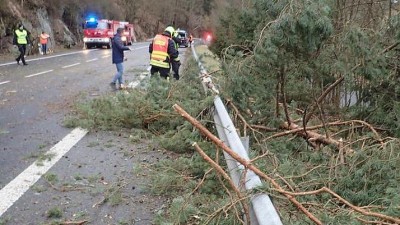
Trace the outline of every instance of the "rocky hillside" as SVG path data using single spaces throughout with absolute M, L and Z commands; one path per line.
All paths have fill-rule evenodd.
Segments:
M 13 31 L 20 22 L 30 31 L 33 46 L 37 46 L 38 40 L 38 35 L 43 31 L 47 32 L 50 36 L 53 42 L 49 43 L 49 48 L 69 47 L 82 45 L 82 26 L 85 20 L 88 15 L 95 15 L 101 18 L 129 21 L 135 25 L 136 36 L 138 40 L 144 40 L 163 30 L 167 24 L 175 24 L 176 27 L 180 27 L 198 34 L 201 30 L 210 29 L 213 23 L 212 15 L 217 15 L 216 13 L 212 13 L 211 9 L 219 6 L 224 0 L 195 0 L 191 1 L 181 0 L 170 0 L 166 1 L 150 0 L 138 0 L 134 1 L 126 0 L 71 0 L 67 1 L 59 0 L 0 0 L 0 54 L 5 54 L 9 53 L 12 47 L 12 39 Z
M 77 1 L 69 1 L 69 3 L 62 3 L 61 1 L 39 0 L 24 0 L 20 1 L 0 0 L 0 54 L 6 54 L 10 52 L 12 47 L 13 30 L 21 23 L 25 26 L 30 33 L 30 38 L 32 42 L 32 46 L 38 46 L 38 35 L 43 31 L 50 35 L 51 40 L 49 44 L 51 48 L 69 48 L 73 46 L 78 46 L 82 45 L 82 25 L 85 19 L 85 11 L 91 3 L 87 0 L 80 3 Z M 137 24 L 137 36 L 145 38 L 147 34 L 142 34 L 142 29 Z M 31 48 L 30 54 L 37 52 L 38 48 Z M 114 5 L 111 10 L 118 9 L 119 5 Z M 100 9 L 95 11 L 102 11 Z

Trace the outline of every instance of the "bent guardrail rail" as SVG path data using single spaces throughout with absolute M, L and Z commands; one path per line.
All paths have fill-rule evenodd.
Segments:
M 214 112 L 214 119 L 219 138 L 228 146 L 239 155 L 245 159 L 250 160 L 247 152 L 225 107 L 220 97 L 218 96 L 219 92 L 216 88 L 206 70 L 200 61 L 193 44 L 192 44 L 191 49 L 194 57 L 200 69 L 202 82 L 206 92 L 209 88 L 216 94 L 214 101 L 214 106 L 216 110 Z M 250 223 L 253 225 L 282 225 L 280 218 L 268 195 L 260 193 L 251 197 L 250 218 Z M 253 171 L 249 170 L 245 171 L 244 166 L 235 160 L 228 154 L 224 150 L 224 155 L 229 171 L 230 176 L 237 187 L 247 190 L 251 190 L 258 186 L 262 185 L 261 179 Z M 244 187 L 240 182 L 245 180 Z M 242 179 L 244 175 L 246 179 Z

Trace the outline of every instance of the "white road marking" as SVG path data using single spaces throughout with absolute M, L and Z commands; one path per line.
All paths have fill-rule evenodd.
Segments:
M 107 56 L 102 56 L 102 58 L 107 58 L 111 56 L 109 55 L 105 55 Z
M 68 53 L 55 55 L 42 57 L 41 58 L 29 59 L 30 60 L 26 59 L 25 61 L 27 62 L 40 60 L 44 60 L 52 58 L 64 56 L 76 54 L 84 53 L 84 54 L 92 51 L 96 51 L 99 49 L 95 49 L 91 50 L 86 50 L 75 52 Z M 0 63 L 0 67 L 2 66 L 13 65 L 11 64 L 16 64 L 16 62 L 14 61 L 12 62 L 1 64 Z
M 98 58 L 93 58 L 95 59 L 88 60 L 85 62 L 90 62 L 98 60 Z
M 144 73 L 143 73 L 139 75 L 139 79 L 135 81 L 129 83 L 128 86 L 128 87 L 133 89 L 134 88 L 139 85 L 144 78 L 147 77 L 148 73 L 146 72 Z
M 2 189 L 0 191 L 0 217 L 34 184 L 57 162 L 78 142 L 86 135 L 88 131 L 80 128 L 75 128 L 71 133 L 66 136 L 59 142 L 50 149 L 50 150 L 45 154 L 51 156 L 49 160 L 42 161 L 40 166 L 37 165 L 38 161 L 36 161 L 26 169 L 13 180 Z
M 54 71 L 52 70 L 47 70 L 49 71 L 45 71 L 30 75 L 24 76 L 27 78 L 36 76 L 47 73 Z
M 79 63 L 74 63 L 76 64 L 66 65 L 68 66 L 64 66 L 61 68 L 67 68 L 75 66 L 81 64 Z
M 6 84 L 10 82 L 11 81 L 3 81 L 5 82 L 0 82 L 0 85 Z

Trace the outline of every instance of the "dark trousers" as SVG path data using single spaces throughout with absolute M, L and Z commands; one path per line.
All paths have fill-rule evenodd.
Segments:
M 161 68 L 163 67 L 152 66 L 150 71 L 152 78 L 154 74 L 158 72 L 159 72 L 160 76 L 166 79 L 169 76 L 170 68 Z
M 176 80 L 179 80 L 180 76 L 179 75 L 179 68 L 181 64 L 180 61 L 172 61 L 171 64 L 172 70 L 174 73 L 174 75 L 173 75 Z
M 47 44 L 41 44 L 42 50 L 42 52 L 45 56 L 47 54 L 46 50 L 47 52 Z
M 25 64 L 26 64 L 25 60 L 24 56 L 25 57 L 26 48 L 26 44 L 19 44 L 18 47 L 20 54 L 16 59 L 16 60 L 19 64 L 20 59 L 24 65 Z

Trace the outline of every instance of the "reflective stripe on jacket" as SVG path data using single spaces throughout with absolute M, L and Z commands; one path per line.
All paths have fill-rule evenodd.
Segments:
M 163 68 L 170 68 L 169 61 L 168 48 L 169 40 L 170 38 L 166 36 L 158 34 L 159 35 L 156 35 L 153 41 L 151 57 L 150 62 L 151 65 L 156 66 Z
M 29 43 L 27 41 L 27 31 L 25 30 L 20 31 L 19 29 L 15 31 L 17 38 L 17 44 L 25 44 Z

